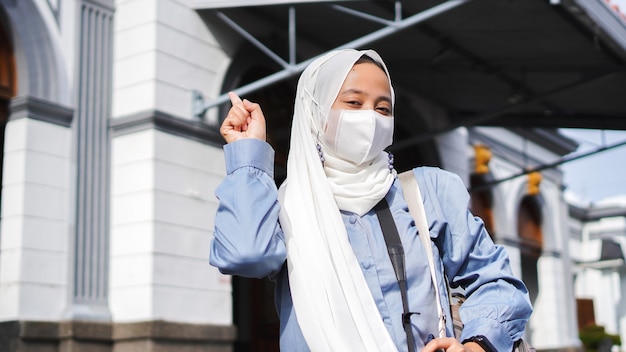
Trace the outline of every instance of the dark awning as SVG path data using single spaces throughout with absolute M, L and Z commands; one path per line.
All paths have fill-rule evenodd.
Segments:
M 209 22 L 239 26 L 239 37 L 244 32 L 276 56 L 276 72 L 283 75 L 282 79 L 297 75 L 307 60 L 348 43 L 357 43 L 359 48 L 372 48 L 379 51 L 388 64 L 396 89 L 414 92 L 442 106 L 448 111 L 450 119 L 442 129 L 476 125 L 512 127 L 626 129 L 626 22 L 602 0 L 517 0 L 431 1 L 427 0 L 379 1 L 273 1 L 237 0 L 204 2 L 200 0 L 195 3 L 199 13 Z M 402 20 L 419 17 L 414 23 L 406 23 Z M 379 39 L 371 35 L 384 31 Z

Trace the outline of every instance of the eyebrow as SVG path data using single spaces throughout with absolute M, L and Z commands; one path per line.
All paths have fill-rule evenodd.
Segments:
M 360 90 L 356 89 L 348 89 L 339 93 L 339 95 L 352 94 L 363 94 L 364 92 Z M 376 99 L 376 102 L 383 101 L 387 102 L 392 105 L 392 101 L 390 97 L 386 96 L 381 96 Z

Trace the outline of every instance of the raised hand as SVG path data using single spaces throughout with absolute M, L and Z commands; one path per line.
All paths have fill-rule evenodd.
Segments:
M 228 144 L 229 143 L 246 138 L 255 138 L 266 142 L 266 125 L 264 116 L 260 106 L 245 99 L 243 100 L 234 92 L 228 93 L 232 106 L 222 124 L 220 130 L 221 134 Z

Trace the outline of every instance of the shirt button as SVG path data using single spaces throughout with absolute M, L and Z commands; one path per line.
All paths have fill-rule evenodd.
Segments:
M 364 260 L 366 261 L 362 261 L 361 264 L 362 268 L 366 270 L 370 268 L 371 266 L 371 261 L 369 260 Z
M 351 224 L 355 224 L 357 222 L 357 218 L 356 215 L 351 215 L 349 219 L 349 221 Z
M 387 317 L 386 317 L 383 319 L 385 324 L 387 325 L 391 325 L 391 319 Z

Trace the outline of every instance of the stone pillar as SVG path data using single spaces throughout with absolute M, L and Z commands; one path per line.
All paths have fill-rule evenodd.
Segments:
M 192 126 L 197 132 L 205 130 L 198 125 L 159 112 L 120 119 L 113 122 L 112 161 L 111 265 L 110 308 L 115 322 L 129 322 L 161 320 L 199 324 L 231 325 L 232 321 L 231 285 L 229 279 L 208 264 L 212 226 L 217 204 L 214 194 L 215 189 L 224 176 L 225 169 L 222 151 L 214 146 L 197 142 L 193 138 L 217 139 L 217 133 L 209 131 L 193 135 Z
M 17 97 L 11 101 L 9 122 L 7 123 L 4 154 L 0 249 L 0 321 L 31 319 L 38 320 L 56 320 L 60 318 L 67 300 L 68 246 L 68 219 L 70 196 L 70 151 L 72 110 L 44 100 L 31 97 Z
M 74 221 L 71 265 L 71 279 L 72 289 L 70 302 L 67 312 L 67 318 L 85 320 L 109 320 L 108 297 L 109 214 L 109 145 L 108 122 L 111 108 L 113 1 L 82 0 L 78 5 L 77 69 L 76 80 L 76 112 L 73 125 L 75 174 L 76 180 Z

